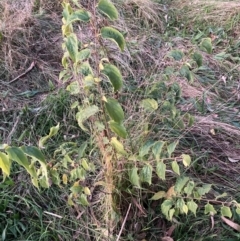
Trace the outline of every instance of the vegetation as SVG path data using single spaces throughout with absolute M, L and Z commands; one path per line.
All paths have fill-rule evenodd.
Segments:
M 239 90 L 239 21 L 238 2 L 196 1 L 191 4 L 187 1 L 136 0 L 114 1 L 105 0 L 87 1 L 69 1 L 29 0 L 25 1 L 3 0 L 0 4 L 0 79 L 1 83 L 0 96 L 1 140 L 0 165 L 1 170 L 0 199 L 0 240 L 158 240 L 240 240 L 240 202 L 238 182 L 239 176 Z

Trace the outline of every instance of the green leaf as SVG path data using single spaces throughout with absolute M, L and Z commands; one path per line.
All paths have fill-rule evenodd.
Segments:
M 76 95 L 80 93 L 80 87 L 78 81 L 74 81 L 68 85 L 66 89 L 66 90 L 70 92 L 71 95 Z
M 145 143 L 144 144 L 140 149 L 139 152 L 139 156 L 142 157 L 143 157 L 149 153 L 150 149 L 154 144 L 155 143 L 151 140 L 149 140 Z
M 91 53 L 90 49 L 86 49 L 88 48 L 84 49 L 77 53 L 77 58 L 76 56 L 77 62 L 79 61 L 82 61 L 88 59 Z
M 214 205 L 212 205 L 208 203 L 208 204 L 205 205 L 205 209 L 204 214 L 212 214 L 210 215 L 215 214 L 217 213 L 213 206 Z
M 107 100 L 106 98 L 105 105 L 106 109 L 108 113 L 112 120 L 113 120 L 119 124 L 121 124 L 124 119 L 124 113 L 122 108 L 118 101 L 112 98 L 108 98 Z
M 169 219 L 169 211 L 173 205 L 173 204 L 172 200 L 165 200 L 161 205 L 161 210 L 164 215 Z
M 14 160 L 15 161 L 19 164 L 24 167 L 26 171 L 30 174 L 32 178 L 36 178 L 37 180 L 37 174 L 34 168 L 30 166 L 30 162 L 28 161 L 27 157 L 21 149 L 17 147 L 9 147 L 5 149 L 8 154 L 10 159 Z
M 140 178 L 138 174 L 138 169 L 139 168 L 135 167 L 130 170 L 129 171 L 129 179 L 131 183 L 135 186 L 139 188 L 141 187 L 140 184 Z
M 78 155 L 78 159 L 80 159 L 84 156 L 86 148 L 87 148 L 88 144 L 88 142 L 86 141 L 82 143 L 79 148 Z
M 91 14 L 89 12 L 82 9 L 78 10 L 72 13 L 68 18 L 68 24 L 77 21 L 89 22 L 90 18 L 91 18 Z
M 166 196 L 166 192 L 164 191 L 160 191 L 156 193 L 155 193 L 150 200 L 158 200 L 165 197 Z
M 156 168 L 156 172 L 159 178 L 163 180 L 165 180 L 166 168 L 166 166 L 163 161 L 158 161 L 157 164 Z
M 148 99 L 150 98 L 146 99 L 145 99 L 141 101 L 141 105 L 146 111 L 150 111 L 150 112 L 154 111 L 158 109 L 158 104 L 156 100 L 152 99 Z
M 93 106 L 89 106 L 82 109 L 78 112 L 77 111 L 76 118 L 78 122 L 79 127 L 80 126 L 82 130 L 87 132 L 88 130 L 88 129 L 84 127 L 83 122 L 84 122 L 89 118 L 94 115 L 99 111 L 99 108 L 95 105 L 91 105 Z
M 169 53 L 169 57 L 170 56 L 174 58 L 174 60 L 179 61 L 184 57 L 184 55 L 182 51 L 180 50 L 173 50 Z
M 159 161 L 160 159 L 161 154 L 163 146 L 164 146 L 165 142 L 163 141 L 159 141 L 155 142 L 152 148 L 152 152 L 156 160 Z
M 182 214 L 183 212 L 183 208 L 185 204 L 184 200 L 182 198 L 178 198 L 176 203 L 175 206 L 175 207 L 179 209 Z
M 189 155 L 183 154 L 182 155 L 183 160 L 182 160 L 185 167 L 188 167 L 190 165 L 191 161 L 191 157 Z
M 88 206 L 89 204 L 88 200 L 87 199 L 87 195 L 83 193 L 82 193 L 79 198 L 79 200 L 78 200 L 80 204 L 84 206 Z
M 2 172 L 8 176 L 10 175 L 11 164 L 12 162 L 6 154 L 2 152 L 0 152 L 0 167 L 2 170 Z
M 49 134 L 47 136 L 43 137 L 40 138 L 39 143 L 39 147 L 42 148 L 43 148 L 46 141 L 58 133 L 59 127 L 59 122 L 58 125 L 54 127 L 51 127 L 50 130 Z
M 88 160 L 86 158 L 82 158 L 84 159 L 81 159 L 81 164 L 83 168 L 87 171 L 90 171 L 91 169 L 88 163 Z
M 78 50 L 78 43 L 77 36 L 73 33 L 71 33 L 71 34 L 67 36 L 66 43 L 65 42 L 66 46 L 66 47 L 68 51 L 69 55 L 73 62 L 76 62 L 77 58 Z
M 110 129 L 119 136 L 125 139 L 127 136 L 127 132 L 124 126 L 123 125 L 113 121 L 110 121 L 109 124 Z
M 210 184 L 206 184 L 201 187 L 197 189 L 197 193 L 198 192 L 200 196 L 202 196 L 209 192 L 211 190 L 211 186 L 213 185 Z
M 93 75 L 93 72 L 91 67 L 89 63 L 87 62 L 85 62 L 81 64 L 79 69 L 78 71 L 85 76 Z
M 186 77 L 189 82 L 193 82 L 194 78 L 192 72 L 190 71 L 188 66 L 187 65 L 183 65 L 180 70 L 180 72 L 181 76 Z
M 171 157 L 173 152 L 174 152 L 177 145 L 178 145 L 178 141 L 174 142 L 168 145 L 167 147 L 168 157 L 170 158 Z
M 141 169 L 140 174 L 140 180 L 143 182 L 145 182 L 149 184 L 150 186 L 152 183 L 152 166 L 149 164 L 146 165 Z
M 111 41 L 115 42 L 121 51 L 123 51 L 125 47 L 125 40 L 122 34 L 117 30 L 111 27 L 103 27 L 101 30 L 101 34 L 102 38 L 106 39 L 110 39 Z
M 178 165 L 177 161 L 173 161 L 172 164 L 172 168 L 175 173 L 179 175 L 180 175 L 179 165 Z
M 107 76 L 114 88 L 114 90 L 115 92 L 121 89 L 123 85 L 123 79 L 121 74 L 119 70 L 116 66 L 109 64 L 104 64 L 104 69 L 102 71 L 103 74 Z
M 192 191 L 193 191 L 195 185 L 193 181 L 189 181 L 187 185 L 184 189 L 184 191 L 188 196 L 192 195 Z
M 36 159 L 42 163 L 46 165 L 47 164 L 45 160 L 45 158 L 43 154 L 37 147 L 31 146 L 23 146 L 25 147 L 21 147 L 21 148 L 25 154 L 26 154 L 31 157 Z
M 211 38 L 203 38 L 200 44 L 200 47 L 209 54 L 213 53 L 212 52 L 212 43 Z
M 126 155 L 127 153 L 124 149 L 123 144 L 119 141 L 118 141 L 116 137 L 112 137 L 111 140 L 111 144 L 115 149 L 117 152 L 118 153 L 122 155 Z
M 188 202 L 187 201 L 187 206 L 190 211 L 196 216 L 196 211 L 198 207 L 198 205 L 192 200 Z
M 231 218 L 232 217 L 232 213 L 230 208 L 225 206 L 224 206 L 222 207 L 221 208 L 221 215 L 227 217 Z
M 189 177 L 188 177 L 180 176 L 182 177 L 178 177 L 176 181 L 175 188 L 174 188 L 176 192 L 180 194 L 183 188 L 187 183 L 189 181 Z
M 202 66 L 203 62 L 203 60 L 202 56 L 199 52 L 195 52 L 192 57 L 195 62 L 197 63 L 198 67 Z
M 173 208 L 169 210 L 169 220 L 172 221 L 173 216 L 175 212 L 175 209 Z
M 100 0 L 97 6 L 100 11 L 104 14 L 110 19 L 112 20 L 116 20 L 118 17 L 118 12 L 116 8 L 110 0 Z

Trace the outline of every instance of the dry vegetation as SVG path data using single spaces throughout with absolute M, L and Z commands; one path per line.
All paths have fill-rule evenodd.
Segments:
M 162 128 L 157 135 L 161 138 L 178 139 L 181 144 L 180 152 L 190 154 L 195 160 L 195 167 L 188 172 L 196 179 L 222 187 L 224 192 L 230 193 L 230 198 L 239 200 L 240 146 L 240 108 L 240 85 L 239 81 L 240 65 L 240 5 L 238 1 L 190 1 L 174 0 L 169 2 L 144 0 L 115 1 L 121 17 L 116 26 L 120 30 L 125 33 L 129 48 L 122 54 L 116 56 L 114 46 L 110 46 L 109 57 L 121 66 L 126 86 L 124 104 L 130 118 L 136 120 L 133 125 L 133 140 L 142 130 L 141 112 L 135 112 L 134 105 L 146 94 L 145 90 L 164 78 L 166 67 L 178 68 L 180 64 L 167 56 L 172 49 L 179 49 L 185 53 L 187 62 L 190 50 L 198 50 L 199 40 L 196 36 L 209 37 L 213 39 L 214 51 L 212 55 L 202 52 L 205 69 L 194 73 L 194 80 L 192 84 L 184 78 L 174 75 L 170 76 L 168 85 L 178 82 L 182 90 L 182 100 L 177 106 L 183 113 L 190 112 L 195 118 L 195 124 L 190 128 L 174 132 Z M 69 137 L 82 135 L 76 131 L 76 123 L 68 122 L 72 114 L 60 113 L 68 111 L 71 102 L 65 94 L 58 97 L 62 86 L 57 77 L 61 70 L 62 44 L 61 29 L 61 8 L 60 1 L 34 0 L 17 1 L 13 0 L 1 0 L 0 5 L 0 119 L 0 141 L 20 145 L 36 141 L 43 133 L 32 130 L 41 129 L 39 119 L 44 122 L 46 117 L 40 118 L 43 113 L 52 119 L 48 126 L 62 118 L 65 126 L 64 135 Z M 219 240 L 227 240 L 228 235 L 234 238 L 239 238 L 235 232 L 230 232 L 217 221 L 212 229 L 208 224 L 209 220 L 201 212 L 199 218 L 189 217 L 185 220 L 175 220 L 175 227 L 166 221 L 157 209 L 158 202 L 148 202 L 150 195 L 138 193 L 133 199 L 127 192 L 123 194 L 119 208 L 121 212 L 120 223 L 122 223 L 131 201 L 132 207 L 124 230 L 125 240 L 158 240 L 167 233 L 176 240 L 212 240 L 217 233 Z M 50 226 L 51 232 L 42 240 L 68 240 L 72 237 L 76 240 L 103 240 L 100 235 L 106 231 L 102 230 L 101 223 L 104 212 L 99 203 L 102 193 L 97 190 L 94 199 L 98 203 L 85 212 L 78 207 L 65 210 L 66 192 L 54 191 L 50 194 L 45 192 L 40 203 L 51 202 L 50 212 L 67 215 L 61 220 L 54 220 L 52 226 L 50 217 L 42 220 Z M 11 189 L 9 196 L 22 193 L 30 200 L 28 194 L 32 199 L 37 194 L 31 188 L 26 192 L 23 187 L 18 189 Z M 169 176 L 169 184 L 156 183 L 151 192 L 171 185 L 173 177 Z M 34 223 L 40 222 L 36 216 L 35 206 L 31 203 L 28 210 L 35 210 L 30 216 Z M 27 239 L 35 230 L 26 225 L 29 230 L 23 231 L 21 237 Z M 85 39 L 91 38 L 86 30 L 80 29 L 78 38 Z M 26 127 L 25 122 L 32 128 L 28 136 L 19 137 Z M 25 107 L 38 110 L 25 116 L 23 111 Z M 48 227 L 43 225 L 41 231 L 36 228 L 41 235 Z M 43 111 L 38 111 L 42 104 L 46 107 Z M 90 1 L 83 1 L 86 6 L 90 5 Z M 50 102 L 43 102 L 50 96 Z M 224 53 L 220 58 L 218 53 Z M 61 108 L 55 103 L 61 103 Z M 118 225 L 115 230 L 121 230 Z M 25 179 L 20 175 L 19 180 Z M 54 234 L 55 238 L 50 237 Z

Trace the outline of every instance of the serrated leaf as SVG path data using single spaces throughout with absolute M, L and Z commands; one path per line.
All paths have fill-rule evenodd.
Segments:
M 150 112 L 154 111 L 158 109 L 158 104 L 156 100 L 148 98 L 149 99 L 145 99 L 141 101 L 141 105 L 145 110 L 146 111 L 150 111 Z
M 184 55 L 182 51 L 180 50 L 173 50 L 169 53 L 169 57 L 170 56 L 174 58 L 174 60 L 179 61 L 184 57 Z
M 169 158 L 173 155 L 171 154 L 175 151 L 177 144 L 178 146 L 178 141 L 174 142 L 168 145 L 167 148 L 168 156 Z
M 104 102 L 107 112 L 113 121 L 119 124 L 121 124 L 124 119 L 124 113 L 122 108 L 118 101 L 112 98 L 108 98 L 105 102 L 105 104 Z
M 198 192 L 200 196 L 202 196 L 209 192 L 211 190 L 211 186 L 213 185 L 210 184 L 206 184 L 201 187 L 197 189 L 197 193 Z
M 140 184 L 140 178 L 138 174 L 138 169 L 139 168 L 135 167 L 129 170 L 129 179 L 131 183 L 135 186 L 139 188 L 141 187 Z
M 194 78 L 192 72 L 190 71 L 188 66 L 187 65 L 183 65 L 180 70 L 180 72 L 181 76 L 186 77 L 189 82 L 193 82 Z
M 104 14 L 110 19 L 112 20 L 116 20 L 118 17 L 118 12 L 116 8 L 110 0 L 100 0 L 97 6 L 100 11 Z
M 161 210 L 164 215 L 169 219 L 169 211 L 173 205 L 173 204 L 172 200 L 165 200 L 161 205 Z
M 189 181 L 187 185 L 184 189 L 184 194 L 185 192 L 188 196 L 191 195 L 195 185 L 193 181 Z
M 188 177 L 180 176 L 182 177 L 178 177 L 175 184 L 175 191 L 180 194 L 182 191 L 182 190 L 189 180 L 189 177 Z
M 111 140 L 111 145 L 115 148 L 116 152 L 122 155 L 126 155 L 127 153 L 124 149 L 123 144 L 119 141 L 118 141 L 116 137 L 112 137 Z
M 163 141 L 159 141 L 155 142 L 152 148 L 152 152 L 156 160 L 159 161 L 160 159 L 161 154 L 163 146 L 164 146 L 165 142 Z
M 150 186 L 152 183 L 152 166 L 149 164 L 146 165 L 141 169 L 140 174 L 140 178 L 141 182 L 145 182 L 149 184 Z
M 212 43 L 211 38 L 203 38 L 200 44 L 200 47 L 209 54 L 213 53 L 212 52 Z
M 222 207 L 221 208 L 221 214 L 222 216 L 231 218 L 232 217 L 232 213 L 230 208 L 228 207 L 224 206 Z
M 165 180 L 166 168 L 166 166 L 163 161 L 158 161 L 157 164 L 156 168 L 156 172 L 159 178 L 163 180 Z
M 72 33 L 68 35 L 65 43 L 66 45 L 66 47 L 68 51 L 69 55 L 73 62 L 76 62 L 77 58 L 78 50 L 78 43 L 77 36 L 73 33 Z
M 103 27 L 101 30 L 101 34 L 102 38 L 111 40 L 112 41 L 117 44 L 117 45 L 121 51 L 123 51 L 125 47 L 125 40 L 122 34 L 117 30 L 111 27 Z
M 182 214 L 183 212 L 183 208 L 185 204 L 184 200 L 182 198 L 178 198 L 176 202 L 175 207 L 179 209 Z
M 150 200 L 158 200 L 165 197 L 166 196 L 166 192 L 164 191 L 160 191 L 156 193 L 155 193 Z
M 2 171 L 5 175 L 9 176 L 10 175 L 10 171 L 12 162 L 6 154 L 2 152 L 0 152 L 0 169 L 2 169 Z
M 187 206 L 190 212 L 191 211 L 196 217 L 196 211 L 198 207 L 198 205 L 192 200 L 188 202 L 187 201 Z
M 88 11 L 81 9 L 80 9 L 76 11 L 71 14 L 68 18 L 68 24 L 72 23 L 76 21 L 78 21 L 89 22 L 89 21 L 91 17 L 90 11 L 89 13 Z
M 202 66 L 203 62 L 203 58 L 201 54 L 199 52 L 195 52 L 192 57 L 195 62 L 196 62 L 198 67 Z
M 85 49 L 81 50 L 81 51 L 77 53 L 76 61 L 79 62 L 77 61 L 82 61 L 88 59 L 89 58 L 91 53 L 90 49 Z
M 104 64 L 103 67 L 102 73 L 107 76 L 114 88 L 114 90 L 115 92 L 121 89 L 123 85 L 123 79 L 121 73 L 117 67 L 113 65 L 109 64 Z
M 189 155 L 183 154 L 182 155 L 182 160 L 185 167 L 188 167 L 191 163 L 191 157 Z
M 216 214 L 217 213 L 213 206 L 214 205 L 212 205 L 208 203 L 208 204 L 205 205 L 205 209 L 204 214 Z
M 139 156 L 142 157 L 143 157 L 149 153 L 150 149 L 154 144 L 155 143 L 151 140 L 149 140 L 145 143 L 144 144 L 140 149 L 139 152 Z
M 110 129 L 116 134 L 121 137 L 125 139 L 127 136 L 127 132 L 124 126 L 123 125 L 113 121 L 110 121 L 109 124 Z
M 54 127 L 51 127 L 50 130 L 49 134 L 47 136 L 43 137 L 40 138 L 39 143 L 39 148 L 43 148 L 46 141 L 52 137 L 57 134 L 60 126 L 59 127 L 59 122 L 58 125 Z
M 78 112 L 77 111 L 76 118 L 78 122 L 79 127 L 80 126 L 82 130 L 87 132 L 88 130 L 88 129 L 84 127 L 83 123 L 89 118 L 94 115 L 99 111 L 99 108 L 95 105 L 91 105 L 93 106 L 89 106 L 82 109 Z
M 174 161 L 171 163 L 172 169 L 176 174 L 180 175 L 180 171 L 179 166 L 177 162 L 178 161 Z
M 80 93 L 80 87 L 78 81 L 73 81 L 73 82 L 69 84 L 66 88 L 67 91 L 69 91 L 71 95 L 76 95 Z

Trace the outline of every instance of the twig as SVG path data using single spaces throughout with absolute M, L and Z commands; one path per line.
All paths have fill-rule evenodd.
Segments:
M 120 238 L 124 227 L 129 213 L 131 207 L 131 203 L 130 203 L 125 217 L 123 222 L 119 233 L 116 241 L 119 241 Z
M 12 129 L 7 138 L 7 143 L 8 145 L 11 144 L 11 140 L 12 136 L 16 130 L 18 124 L 20 120 L 20 116 L 21 115 L 17 116 L 17 118 Z
M 26 71 L 15 78 L 9 82 L 7 83 L 10 84 L 14 82 L 25 75 L 32 70 L 35 65 L 35 61 L 33 61 L 30 66 Z

